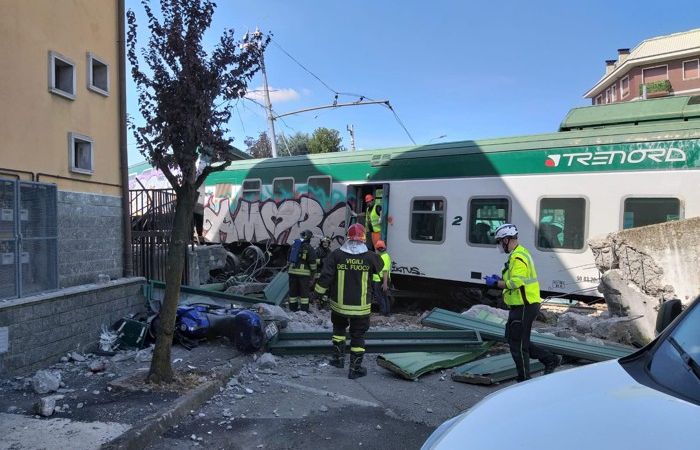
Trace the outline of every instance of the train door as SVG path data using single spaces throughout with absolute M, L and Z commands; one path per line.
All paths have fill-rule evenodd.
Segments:
M 348 185 L 347 202 L 348 206 L 347 210 L 346 223 L 348 227 L 354 223 L 359 223 L 363 225 L 370 224 L 367 214 L 367 203 L 364 201 L 368 194 L 372 196 L 380 207 L 376 209 L 379 214 L 379 231 L 381 240 L 387 241 L 387 228 L 389 213 L 389 183 L 380 184 L 380 183 L 375 184 Z M 367 241 L 368 247 L 372 248 L 370 230 L 368 230 L 368 237 Z

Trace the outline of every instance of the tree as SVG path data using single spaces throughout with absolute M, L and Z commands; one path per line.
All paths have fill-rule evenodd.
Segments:
M 261 132 L 258 138 L 256 139 L 252 137 L 247 137 L 244 141 L 247 148 L 246 151 L 248 153 L 254 158 L 268 158 L 272 156 L 272 149 L 270 140 L 268 137 L 266 132 Z
M 232 101 L 244 97 L 250 80 L 260 68 L 260 60 L 270 39 L 258 31 L 245 34 L 241 40 L 235 40 L 233 29 L 224 30 L 210 56 L 202 45 L 203 35 L 211 24 L 215 6 L 211 0 L 160 0 L 161 17 L 155 15 L 148 0 L 141 0 L 147 16 L 150 35 L 147 46 L 140 49 L 140 59 L 137 53 L 137 30 L 136 17 L 132 9 L 127 12 L 128 27 L 127 40 L 131 73 L 137 85 L 139 111 L 145 120 L 145 125 L 130 124 L 139 150 L 151 164 L 161 170 L 177 194 L 175 218 L 167 255 L 165 296 L 161 308 L 155 349 L 148 378 L 153 383 L 172 381 L 171 350 L 186 247 L 192 236 L 192 219 L 197 190 L 209 174 L 225 169 L 235 158 L 226 126 L 232 113 Z M 195 166 L 199 158 L 206 163 L 201 171 Z M 141 70 L 141 57 L 150 71 Z
M 338 152 L 344 150 L 344 148 L 341 143 L 342 139 L 339 132 L 336 130 L 320 127 L 314 131 L 308 143 L 309 153 L 313 154 L 320 153 Z
M 301 155 L 309 154 L 308 144 L 310 139 L 308 133 L 298 132 L 288 137 L 280 136 L 278 138 L 278 148 L 282 154 Z

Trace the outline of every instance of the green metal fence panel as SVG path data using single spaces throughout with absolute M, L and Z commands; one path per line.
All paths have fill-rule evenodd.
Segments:
M 431 339 L 460 339 L 472 342 L 476 345 L 481 344 L 482 340 L 480 335 L 477 331 L 471 330 L 370 330 L 365 335 L 365 339 L 395 339 L 408 340 Z M 332 332 L 328 331 L 319 331 L 293 332 L 283 331 L 278 334 L 278 340 L 331 340 Z
M 370 353 L 377 353 L 392 352 L 396 353 L 422 351 L 427 352 L 466 352 L 483 344 L 479 342 L 462 339 L 446 339 L 365 339 L 365 352 Z M 332 354 L 333 348 L 330 338 L 326 340 L 280 340 L 268 345 L 268 350 L 274 354 Z M 345 347 L 349 351 L 349 340 Z
M 517 377 L 517 371 L 511 354 L 501 354 L 480 359 L 454 368 L 451 378 L 455 381 L 472 384 L 489 385 L 513 379 Z M 534 373 L 544 370 L 544 365 L 537 360 L 530 359 L 530 372 Z
M 601 345 L 567 339 L 532 331 L 531 341 L 555 353 L 591 361 L 602 361 L 624 357 L 634 352 L 635 348 L 619 345 Z M 435 308 L 421 321 L 425 325 L 440 329 L 467 329 L 479 331 L 483 339 L 504 342 L 505 326 L 484 320 L 470 318 L 466 316 L 439 308 Z
M 472 361 L 487 352 L 493 343 L 487 342 L 469 351 L 463 352 L 422 352 L 394 353 L 382 354 L 377 357 L 377 364 L 382 367 L 408 380 L 414 380 L 426 373 L 436 370 L 449 368 Z

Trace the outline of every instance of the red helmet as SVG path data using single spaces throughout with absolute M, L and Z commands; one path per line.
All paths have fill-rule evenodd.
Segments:
M 364 199 L 365 203 L 368 203 L 374 200 L 374 196 L 371 194 L 366 194 L 365 198 Z
M 347 235 L 347 239 L 355 241 L 360 241 L 364 242 L 366 239 L 366 234 L 364 226 L 360 224 L 356 223 L 348 227 Z

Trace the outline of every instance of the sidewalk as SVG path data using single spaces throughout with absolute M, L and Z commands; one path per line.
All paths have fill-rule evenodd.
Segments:
M 184 382 L 178 383 L 174 390 L 167 390 L 141 382 L 149 368 L 148 352 L 122 351 L 111 357 L 75 353 L 47 369 L 55 374 L 60 373 L 61 383 L 57 391 L 44 394 L 37 394 L 32 385 L 32 374 L 0 381 L 0 450 L 9 450 L 47 448 L 96 449 L 109 442 L 107 448 L 143 448 L 151 439 L 214 395 L 250 358 L 238 352 L 223 339 L 205 343 L 190 351 L 178 346 L 173 347 L 173 368 L 183 375 Z M 55 401 L 53 414 L 44 407 L 46 416 L 36 413 L 35 404 L 48 397 L 48 406 Z

